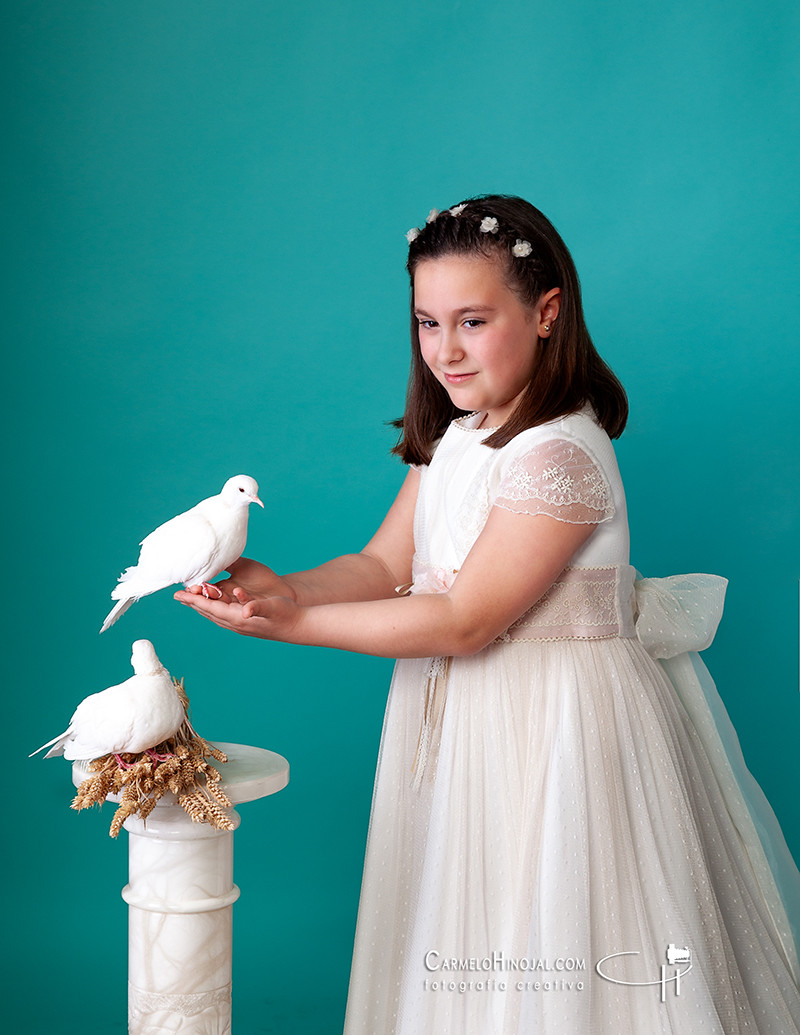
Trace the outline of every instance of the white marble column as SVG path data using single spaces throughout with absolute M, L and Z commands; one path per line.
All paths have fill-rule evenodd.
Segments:
M 160 1035 L 173 1032 L 185 1035 L 227 1035 L 231 1030 L 232 905 L 240 893 L 233 881 L 233 832 L 216 830 L 207 824 L 194 823 L 170 795 L 165 795 L 144 823 L 137 817 L 131 817 L 123 824 L 129 833 L 129 882 L 121 893 L 129 906 L 129 1035 Z M 229 763 L 218 765 L 222 775 L 221 787 L 236 805 L 275 793 L 288 783 L 288 762 L 281 756 L 260 748 L 231 744 L 216 744 L 228 755 Z M 73 777 L 77 784 L 86 776 L 85 763 L 75 763 Z M 231 809 L 232 819 L 237 827 L 241 817 Z

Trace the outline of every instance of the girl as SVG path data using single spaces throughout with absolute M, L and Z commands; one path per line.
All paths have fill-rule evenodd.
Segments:
M 519 198 L 486 195 L 430 215 L 424 228 L 409 230 L 413 366 L 398 452 L 410 469 L 379 531 L 361 552 L 284 578 L 248 559 L 234 564 L 219 601 L 206 600 L 197 586 L 175 597 L 219 624 L 245 635 L 399 657 L 389 698 L 375 787 L 346 1020 L 348 1035 L 544 1033 L 548 1035 L 779 1032 L 800 1031 L 797 955 L 784 904 L 798 876 L 770 812 L 738 762 L 721 707 L 699 659 L 686 653 L 709 645 L 719 619 L 725 582 L 710 575 L 635 582 L 629 558 L 625 499 L 610 439 L 622 433 L 628 412 L 624 390 L 594 349 L 583 319 L 577 273 L 559 234 L 539 211 Z M 751 815 L 759 807 L 758 825 L 771 833 L 764 848 Z

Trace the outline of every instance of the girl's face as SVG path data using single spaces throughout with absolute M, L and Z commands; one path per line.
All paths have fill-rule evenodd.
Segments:
M 445 388 L 455 407 L 468 411 L 486 411 L 481 426 L 498 427 L 508 418 L 531 379 L 537 358 L 538 339 L 550 334 L 543 326 L 554 319 L 558 311 L 558 288 L 545 294 L 534 309 L 527 307 L 506 283 L 498 262 L 479 255 L 449 255 L 419 262 L 414 277 L 415 314 L 419 324 L 419 338 L 423 360 Z

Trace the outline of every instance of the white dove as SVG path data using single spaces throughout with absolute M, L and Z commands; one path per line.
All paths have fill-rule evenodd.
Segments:
M 256 481 L 244 474 L 229 478 L 218 495 L 205 499 L 189 510 L 176 516 L 158 527 L 143 540 L 137 565 L 127 568 L 120 576 L 111 596 L 117 602 L 106 618 L 99 632 L 105 632 L 137 599 L 181 582 L 186 586 L 200 584 L 206 596 L 214 589 L 208 583 L 242 555 L 246 542 L 249 504 L 254 502 L 263 508 Z
M 135 674 L 123 682 L 87 697 L 77 706 L 66 731 L 32 753 L 30 757 L 49 747 L 46 758 L 62 755 L 69 760 L 97 758 L 110 753 L 139 753 L 160 744 L 175 734 L 185 718 L 184 707 L 168 672 L 160 662 L 151 641 L 143 639 L 133 642 L 131 661 Z

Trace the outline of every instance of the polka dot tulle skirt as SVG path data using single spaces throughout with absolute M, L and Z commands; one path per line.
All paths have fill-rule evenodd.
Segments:
M 374 796 L 347 1015 L 346 1033 L 414 1035 L 536 1033 L 555 1035 L 690 1033 L 796 1033 L 800 1028 L 797 961 L 782 902 L 729 761 L 713 735 L 700 736 L 698 658 L 685 655 L 663 664 L 652 660 L 636 637 L 588 641 L 498 643 L 471 658 L 450 658 L 445 671 L 434 671 L 430 659 L 398 662 L 388 705 Z M 428 744 L 421 754 L 427 688 L 433 682 L 434 706 L 427 700 Z

